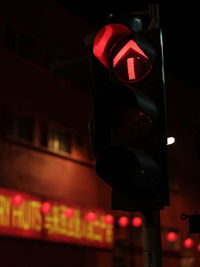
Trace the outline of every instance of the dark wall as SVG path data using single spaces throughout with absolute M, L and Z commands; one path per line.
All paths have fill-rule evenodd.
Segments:
M 65 244 L 38 241 L 5 237 L 1 237 L 0 247 L 1 253 L 1 261 L 0 266 L 5 267 L 11 267 L 15 266 L 26 267 L 65 267 L 63 266 L 84 267 L 94 266 L 98 267 L 103 266 L 107 267 L 111 266 L 111 251 L 99 250 L 92 248 L 77 246 L 73 246 Z

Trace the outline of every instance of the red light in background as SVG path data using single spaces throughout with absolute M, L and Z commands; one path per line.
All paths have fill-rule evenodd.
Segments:
M 48 202 L 44 202 L 41 207 L 41 212 L 45 214 L 49 212 L 50 212 L 51 208 L 51 204 Z
M 133 227 L 138 228 L 142 226 L 142 218 L 138 216 L 133 218 L 131 223 Z
M 167 241 L 172 243 L 176 241 L 178 237 L 178 234 L 175 232 L 171 231 L 166 234 L 166 239 Z
M 12 199 L 12 204 L 15 205 L 21 205 L 23 201 L 23 197 L 19 194 L 17 194 L 13 196 Z
M 66 208 L 64 212 L 64 213 L 67 219 L 68 218 L 72 218 L 74 215 L 74 210 L 71 208 Z
M 123 216 L 119 218 L 118 221 L 118 225 L 121 227 L 127 227 L 129 223 L 129 219 L 125 216 Z
M 199 251 L 200 253 L 200 242 L 197 246 L 197 251 Z
M 91 222 L 96 220 L 96 214 L 93 212 L 89 212 L 85 215 L 85 219 L 87 222 Z
M 105 223 L 108 224 L 113 224 L 114 223 L 114 219 L 113 215 L 109 214 L 108 213 L 105 217 Z
M 183 246 L 186 248 L 192 248 L 194 245 L 194 241 L 190 238 L 186 238 L 183 242 Z

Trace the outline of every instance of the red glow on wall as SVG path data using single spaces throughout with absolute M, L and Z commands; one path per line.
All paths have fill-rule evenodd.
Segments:
M 183 242 L 183 246 L 186 248 L 192 248 L 194 245 L 194 241 L 190 238 L 186 238 Z
M 129 223 L 129 219 L 125 216 L 123 216 L 119 218 L 118 221 L 118 225 L 121 227 L 127 227 Z
M 197 251 L 200 252 L 200 242 L 197 246 Z
M 71 208 L 66 208 L 64 212 L 64 213 L 67 219 L 68 218 L 72 218 L 74 215 L 74 210 Z
M 21 205 L 23 202 L 23 197 L 19 194 L 17 194 L 13 196 L 12 199 L 12 204 L 15 205 Z
M 51 209 L 51 204 L 48 202 L 44 202 L 41 206 L 41 212 L 44 214 L 49 213 Z
M 85 219 L 87 222 L 91 222 L 96 220 L 96 214 L 93 212 L 89 212 L 85 215 Z
M 105 217 L 105 223 L 108 224 L 113 224 L 114 223 L 114 219 L 113 215 L 109 214 L 108 213 Z
M 166 239 L 167 241 L 172 243 L 176 241 L 178 237 L 178 234 L 175 232 L 171 231 L 166 234 Z
M 138 216 L 133 218 L 131 223 L 133 227 L 138 228 L 142 226 L 142 218 Z

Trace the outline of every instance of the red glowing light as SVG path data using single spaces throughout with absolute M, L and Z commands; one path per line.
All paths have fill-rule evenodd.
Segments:
M 135 71 L 134 62 L 134 58 L 132 57 L 133 58 L 128 58 L 127 60 L 127 64 L 128 76 L 129 80 L 134 80 L 135 78 Z
M 135 41 L 131 40 L 127 42 L 115 56 L 113 60 L 113 67 L 115 67 L 122 57 L 126 55 L 127 52 L 131 49 L 135 52 L 136 52 L 139 57 L 140 55 L 146 58 L 147 60 L 148 58 L 144 53 L 139 47 Z
M 200 242 L 197 246 L 197 251 L 199 251 L 200 253 Z
M 96 214 L 93 212 L 89 212 L 85 215 L 85 219 L 87 222 L 91 222 L 96 220 Z
M 71 208 L 66 208 L 64 212 L 64 213 L 67 219 L 68 218 L 72 218 L 74 215 L 74 210 Z
M 129 223 L 129 219 L 125 216 L 123 216 L 119 218 L 118 221 L 118 225 L 121 227 L 127 227 Z
M 113 224 L 114 223 L 114 219 L 113 215 L 109 214 L 108 213 L 105 217 L 105 223 L 108 224 Z
M 12 204 L 15 205 L 21 205 L 23 201 L 23 197 L 19 194 L 17 194 L 13 196 L 12 199 Z
M 140 48 L 134 40 L 133 37 L 129 38 L 118 44 L 114 47 L 112 55 L 112 70 L 114 74 L 118 79 L 123 81 L 126 82 L 133 82 L 138 81 L 144 78 L 148 74 L 152 67 L 152 64 L 147 56 Z
M 133 227 L 138 228 L 142 226 L 142 218 L 140 217 L 135 217 L 133 218 L 131 223 Z
M 168 232 L 166 235 L 166 238 L 168 242 L 172 242 L 172 243 L 176 241 L 178 237 L 178 234 L 176 232 L 170 231 L 172 232 Z
M 102 29 L 98 34 L 95 39 L 94 45 L 93 48 L 93 52 L 96 57 L 105 65 L 107 64 L 104 61 L 104 57 L 105 49 L 111 36 L 112 36 L 113 31 L 111 26 L 109 25 L 108 25 Z
M 123 25 L 119 24 L 109 24 L 102 28 L 97 34 L 94 40 L 93 47 L 93 54 L 107 69 L 112 70 L 114 75 L 120 80 L 124 82 L 135 82 L 140 80 L 144 78 L 148 74 L 152 67 L 152 61 L 154 57 L 152 57 L 154 49 L 150 45 L 145 45 L 145 50 L 141 49 L 139 42 L 141 41 L 136 42 L 136 40 L 131 30 Z M 151 61 L 148 56 L 151 55 Z
M 186 238 L 183 242 L 183 246 L 186 248 L 192 248 L 194 245 L 194 241 L 190 238 Z
M 107 68 L 109 69 L 110 67 L 110 55 L 112 50 L 116 43 L 125 37 L 131 34 L 131 30 L 123 25 L 119 24 L 112 23 L 114 24 L 109 24 L 103 27 L 97 34 L 94 40 L 93 47 L 93 53 L 98 60 Z
M 51 208 L 51 204 L 48 202 L 44 202 L 41 207 L 41 212 L 45 214 L 49 212 L 50 212 Z

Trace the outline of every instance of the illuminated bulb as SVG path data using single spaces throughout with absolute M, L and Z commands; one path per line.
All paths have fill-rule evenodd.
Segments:
M 175 138 L 173 137 L 168 137 L 167 140 L 167 145 L 171 145 L 175 143 Z
M 142 226 L 142 218 L 140 217 L 135 217 L 133 218 L 131 223 L 133 227 L 138 228 Z
M 44 202 L 41 207 L 41 212 L 45 214 L 49 212 L 50 212 L 51 208 L 51 204 L 48 202 Z
M 183 243 L 183 246 L 186 248 L 192 248 L 194 245 L 194 241 L 190 238 L 186 238 Z
M 105 217 L 105 223 L 108 224 L 113 224 L 114 223 L 114 219 L 113 215 L 109 214 L 108 213 Z
M 67 219 L 68 218 L 72 218 L 74 215 L 74 210 L 71 208 L 66 208 L 64 212 L 64 213 Z
M 23 201 L 23 197 L 19 194 L 17 194 L 13 196 L 12 200 L 12 204 L 15 205 L 21 205 Z
M 166 238 L 168 242 L 172 242 L 172 243 L 176 241 L 178 237 L 178 234 L 176 232 L 170 231 L 172 232 L 168 232 L 166 235 Z
M 118 225 L 121 227 L 127 227 L 129 223 L 129 219 L 125 216 L 123 216 L 119 218 L 118 221 Z
M 93 212 L 89 212 L 85 215 L 85 219 L 87 222 L 91 222 L 96 220 L 96 214 Z

